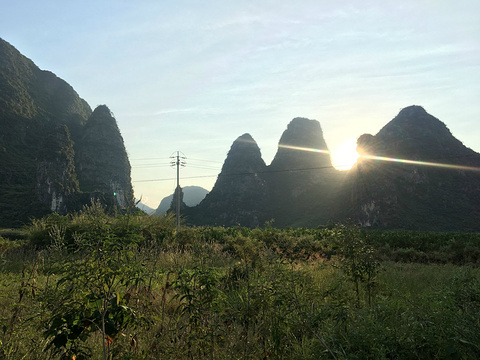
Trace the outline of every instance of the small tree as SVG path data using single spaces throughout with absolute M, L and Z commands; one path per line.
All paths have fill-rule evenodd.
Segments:
M 76 360 L 90 358 L 91 350 L 85 343 L 92 335 L 100 332 L 104 359 L 108 359 L 113 350 L 120 335 L 128 328 L 134 327 L 141 318 L 135 308 L 132 297 L 138 296 L 138 288 L 144 281 L 144 270 L 136 254 L 138 237 L 123 228 L 119 237 L 108 223 L 92 219 L 91 232 L 75 236 L 74 251 L 65 256 L 59 267 L 56 263 L 56 268 L 61 274 L 55 288 L 46 291 L 44 302 L 49 318 L 44 336 L 50 340 L 48 348 L 53 348 L 55 353 L 60 354 L 62 358 L 71 358 L 75 355 Z
M 336 238 L 337 252 L 339 259 L 339 267 L 344 271 L 346 275 L 354 284 L 357 301 L 357 305 L 360 305 L 360 284 L 365 284 L 368 304 L 370 307 L 372 298 L 372 290 L 375 284 L 375 278 L 380 268 L 380 263 L 377 258 L 373 247 L 366 242 L 365 235 L 361 233 L 360 229 L 355 226 L 350 226 L 340 225 L 337 230 Z
M 220 337 L 217 327 L 217 314 L 221 310 L 225 295 L 219 288 L 219 275 L 217 270 L 211 267 L 197 266 L 192 269 L 180 268 L 176 279 L 172 284 L 173 289 L 178 293 L 174 297 L 178 299 L 179 304 L 176 310 L 177 314 L 186 319 L 184 327 L 184 337 L 188 356 L 193 358 L 197 356 L 201 357 L 206 356 L 213 359 L 214 350 L 216 346 L 217 337 Z M 199 353 L 195 354 L 191 349 L 197 349 Z

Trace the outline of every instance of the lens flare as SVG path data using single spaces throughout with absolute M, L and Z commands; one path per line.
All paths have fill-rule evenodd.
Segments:
M 461 165 L 442 163 L 423 161 L 412 160 L 379 156 L 373 155 L 358 155 L 355 151 L 354 155 L 356 160 L 366 159 L 371 160 L 392 162 L 416 165 L 425 166 L 444 168 L 457 170 L 476 171 L 480 171 L 480 167 L 472 166 Z M 320 149 L 307 147 L 303 147 L 290 145 L 279 144 L 279 148 L 301 151 L 328 154 L 332 155 L 335 153 L 325 149 Z M 350 168 L 354 165 L 354 161 L 348 162 L 348 167 L 347 169 L 347 162 L 343 168 L 340 166 L 334 166 L 341 170 L 345 170 Z M 242 141 L 251 142 L 250 140 L 246 140 L 242 139 Z
M 279 144 L 278 148 L 283 148 L 287 149 L 303 151 L 311 152 L 320 153 L 330 154 L 330 151 L 326 150 L 311 148 L 305 147 L 301 147 L 290 145 L 285 145 Z
M 461 165 L 449 164 L 432 162 L 420 161 L 411 160 L 385 157 L 372 155 L 361 155 L 358 159 L 367 159 L 371 160 L 384 161 L 401 163 L 425 166 L 437 167 L 444 168 L 461 170 L 474 171 L 480 171 L 480 167 L 469 166 Z

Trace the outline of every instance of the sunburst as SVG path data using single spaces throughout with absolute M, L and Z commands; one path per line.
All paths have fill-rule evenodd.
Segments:
M 359 156 L 356 150 L 356 140 L 354 137 L 343 142 L 336 148 L 331 152 L 331 157 L 332 163 L 335 168 L 339 170 L 349 170 L 357 161 Z

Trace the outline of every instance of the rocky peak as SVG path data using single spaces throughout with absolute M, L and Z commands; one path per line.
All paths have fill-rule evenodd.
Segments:
M 414 160 L 420 158 L 424 160 L 429 160 L 444 159 L 459 156 L 465 153 L 465 146 L 453 136 L 445 124 L 438 119 L 426 112 L 423 107 L 414 105 L 402 109 L 397 116 L 381 129 L 375 137 L 376 147 L 375 146 L 376 155 L 383 155 L 393 157 L 400 157 Z
M 118 131 L 118 126 L 113 114 L 110 110 L 106 105 L 99 105 L 94 111 L 87 121 L 86 128 L 96 127 L 107 128 L 112 128 Z
M 171 200 L 169 210 L 168 208 L 167 213 L 172 213 L 176 214 L 178 204 L 180 203 L 180 211 L 183 215 L 183 211 L 187 208 L 187 206 L 184 201 L 184 192 L 183 190 L 179 185 L 175 190 Z M 178 198 L 180 195 L 180 199 Z
M 385 139 L 398 139 L 417 138 L 434 134 L 446 136 L 451 135 L 445 124 L 426 112 L 423 107 L 414 105 L 402 109 L 397 116 L 381 129 L 377 135 Z
M 294 119 L 288 124 L 287 128 L 282 135 L 280 139 L 277 152 L 270 166 L 274 170 L 286 169 L 285 170 L 331 166 L 330 156 L 328 152 L 328 148 L 323 136 L 323 132 L 318 121 L 299 117 Z
M 446 125 L 419 106 L 411 106 L 404 109 L 375 135 L 365 134 L 359 137 L 357 141 L 359 154 L 383 156 L 389 158 L 409 160 L 408 162 L 398 161 L 380 161 L 369 158 L 362 158 L 349 173 L 349 179 L 345 187 L 351 201 L 352 207 L 347 202 L 342 205 L 343 209 L 356 209 L 347 216 L 366 226 L 395 227 L 401 228 L 447 230 L 458 229 L 473 229 L 477 227 L 480 200 L 479 193 L 480 179 L 477 171 L 464 171 L 460 166 L 468 166 L 472 169 L 480 165 L 480 155 L 465 146 L 451 134 Z
M 222 168 L 221 174 L 246 173 L 250 172 L 252 173 L 264 170 L 266 165 L 261 156 L 260 150 L 257 144 L 250 134 L 246 133 L 237 138 L 232 145 Z
M 196 222 L 201 223 L 208 217 L 211 224 L 233 226 L 239 224 L 255 227 L 261 223 L 261 213 L 266 194 L 266 185 L 263 177 L 266 167 L 265 163 L 261 157 L 260 149 L 250 134 L 244 134 L 235 140 L 231 147 L 217 180 L 212 190 L 199 205 L 191 210 L 187 210 L 187 214 L 191 217 L 196 217 Z
M 243 193 L 246 188 L 255 187 L 260 183 L 259 175 L 265 171 L 266 166 L 261 156 L 260 150 L 257 144 L 250 134 L 246 133 L 236 139 L 232 145 L 223 166 L 216 183 L 212 191 L 213 196 L 217 193 L 222 194 L 224 191 L 229 192 L 233 191 L 239 194 Z
M 133 191 L 130 178 L 131 168 L 122 138 L 115 119 L 107 106 L 102 105 L 96 108 L 88 120 L 85 126 L 84 134 L 78 145 L 76 165 L 79 173 L 79 179 L 81 190 L 85 192 L 104 192 L 115 196 L 115 203 L 122 208 L 133 207 Z

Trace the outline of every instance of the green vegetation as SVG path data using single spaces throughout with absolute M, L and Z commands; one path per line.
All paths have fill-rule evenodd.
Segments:
M 480 274 L 479 270 L 480 234 L 455 233 L 367 232 L 352 226 L 335 225 L 313 229 L 276 229 L 268 225 L 263 229 L 210 227 L 182 228 L 177 234 L 173 217 L 149 217 L 138 213 L 110 217 L 98 203 L 68 216 L 50 215 L 34 222 L 23 231 L 7 230 L 0 232 L 0 359 L 356 359 L 466 359 L 480 357 Z

